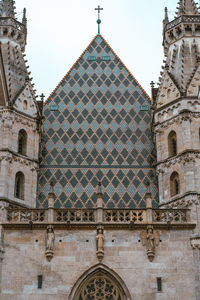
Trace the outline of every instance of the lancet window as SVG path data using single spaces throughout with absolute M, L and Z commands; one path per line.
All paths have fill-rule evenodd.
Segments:
M 171 131 L 168 136 L 168 150 L 169 156 L 176 156 L 177 154 L 177 138 L 176 133 L 175 131 Z
M 24 197 L 24 184 L 25 180 L 24 175 L 22 172 L 18 172 L 16 175 L 15 182 L 15 197 L 19 199 L 22 199 L 23 201 Z
M 22 130 L 19 131 L 18 140 L 18 153 L 24 155 L 26 155 L 27 145 L 27 135 L 26 131 L 22 129 Z
M 180 193 L 180 185 L 179 176 L 177 172 L 173 172 L 170 177 L 170 189 L 171 197 L 176 195 Z

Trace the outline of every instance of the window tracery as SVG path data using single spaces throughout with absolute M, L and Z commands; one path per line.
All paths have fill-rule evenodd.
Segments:
M 110 278 L 101 272 L 98 272 L 98 273 L 88 280 L 81 289 L 81 290 L 79 294 L 78 300 L 123 300 L 125 299 L 121 293 L 118 287 L 117 283 L 116 283 Z

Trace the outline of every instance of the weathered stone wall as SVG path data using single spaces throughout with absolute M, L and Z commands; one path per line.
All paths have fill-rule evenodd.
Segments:
M 36 203 L 37 176 L 38 166 L 38 162 L 39 140 L 40 136 L 37 130 L 37 122 L 36 120 L 23 115 L 11 110 L 2 108 L 0 111 L 0 176 L 0 198 L 4 198 L 15 201 L 21 204 L 29 206 L 35 207 Z M 14 195 L 15 185 L 15 177 L 17 172 L 21 171 L 25 175 L 24 196 L 24 200 L 17 199 Z M 27 134 L 27 142 L 26 155 L 18 154 L 18 136 L 21 129 L 25 130 Z
M 2 294 L 0 298 L 3 300 L 10 300 L 14 298 L 17 300 L 54 300 L 69 299 L 70 292 L 72 288 L 81 275 L 90 268 L 98 263 L 96 255 L 96 230 L 55 230 L 55 254 L 51 262 L 48 262 L 45 256 L 45 238 L 46 232 L 44 229 L 30 230 L 5 229 L 4 236 L 5 253 L 2 268 Z M 190 237 L 192 233 L 190 230 L 162 230 L 160 237 L 161 241 L 156 249 L 156 255 L 153 262 L 149 261 L 146 254 L 146 249 L 140 240 L 140 230 L 105 230 L 105 255 L 102 263 L 117 273 L 125 283 L 130 293 L 133 300 L 153 300 L 157 299 L 168 300 L 195 300 L 195 277 L 193 252 L 190 242 Z M 163 285 L 163 292 L 157 293 L 157 277 L 162 277 Z M 43 275 L 43 289 L 37 289 L 37 275 Z

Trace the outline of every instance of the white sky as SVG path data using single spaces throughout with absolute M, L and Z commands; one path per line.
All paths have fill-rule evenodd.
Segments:
M 164 15 L 164 6 L 168 7 L 170 20 L 174 15 L 178 0 L 56 0 L 16 0 L 17 13 L 19 20 L 21 20 L 23 7 L 27 7 L 28 31 L 28 41 L 26 52 L 36 89 L 38 96 L 43 92 L 47 98 L 82 53 L 97 33 L 97 12 L 93 9 L 99 5 L 105 9 L 101 14 L 102 23 L 101 26 L 101 33 L 113 49 L 133 74 L 146 91 L 150 94 L 150 84 L 151 80 L 157 82 L 161 68 L 162 61 L 164 57 L 162 47 L 162 22 Z

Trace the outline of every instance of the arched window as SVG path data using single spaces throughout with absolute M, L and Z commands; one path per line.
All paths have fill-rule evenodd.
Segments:
M 168 89 L 167 92 L 167 98 L 170 98 L 171 94 L 171 89 Z
M 24 155 L 26 155 L 27 141 L 27 135 L 26 131 L 22 129 L 22 130 L 19 131 L 18 140 L 18 153 Z
M 27 110 L 28 106 L 28 104 L 26 100 L 24 100 L 23 105 L 24 110 Z
M 173 172 L 170 177 L 170 191 L 171 197 L 172 197 L 180 193 L 180 185 L 179 176 L 177 172 Z
M 24 197 L 24 184 L 25 180 L 24 175 L 22 172 L 18 172 L 16 175 L 15 182 L 15 197 L 19 199 L 22 199 L 23 201 Z
M 78 280 L 72 289 L 69 296 L 69 300 L 92 300 L 90 299 L 99 300 L 124 300 L 131 299 L 130 294 L 125 284 L 119 276 L 113 270 L 109 269 L 105 266 L 100 267 L 96 265 L 84 273 Z
M 112 281 L 109 277 L 105 276 L 106 275 L 100 272 L 88 280 L 82 288 L 79 294 L 79 296 L 77 300 L 82 300 L 99 299 L 104 300 L 108 299 L 119 300 L 124 300 L 124 297 L 122 296 L 120 291 L 116 283 Z
M 175 131 L 171 131 L 168 136 L 168 150 L 169 156 L 176 156 L 177 154 L 177 138 L 176 133 Z

